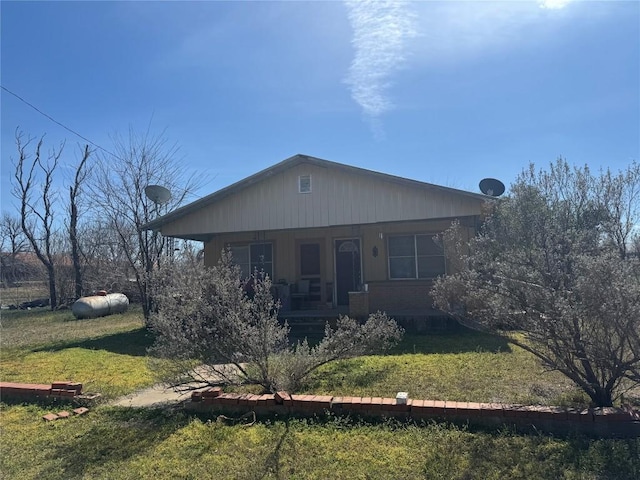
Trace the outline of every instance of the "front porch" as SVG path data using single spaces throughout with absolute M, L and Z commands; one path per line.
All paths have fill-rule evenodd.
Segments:
M 404 328 L 406 332 L 419 334 L 452 332 L 464 328 L 454 319 L 446 313 L 436 309 L 400 309 L 386 312 L 389 317 L 395 319 L 398 324 Z M 332 308 L 318 309 L 280 311 L 278 316 L 281 321 L 286 321 L 291 328 L 292 332 L 295 336 L 308 335 L 314 337 L 322 335 L 327 322 L 334 325 L 340 315 L 349 315 L 349 306 L 341 306 Z M 366 317 L 358 317 L 364 319 Z

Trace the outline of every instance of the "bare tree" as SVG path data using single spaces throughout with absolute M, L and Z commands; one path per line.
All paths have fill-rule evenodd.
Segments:
M 12 193 L 19 202 L 21 227 L 34 253 L 46 269 L 48 279 L 50 302 L 51 309 L 56 309 L 57 303 L 55 265 L 52 239 L 55 228 L 54 215 L 55 192 L 53 188 L 54 173 L 63 150 L 64 144 L 57 148 L 50 151 L 46 160 L 42 158 L 41 151 L 44 137 L 41 137 L 37 144 L 32 158 L 27 151 L 34 138 L 25 139 L 21 132 L 16 132 L 16 144 L 18 152 L 18 158 L 15 164 L 13 188 Z M 33 191 L 39 189 L 39 194 Z
M 610 406 L 624 392 L 640 385 L 640 258 L 627 254 L 638 238 L 640 191 L 640 165 L 634 163 L 619 174 L 603 173 L 594 176 L 587 167 L 573 169 L 562 158 L 547 171 L 538 171 L 532 166 L 517 179 L 508 197 L 496 201 L 480 235 L 468 243 L 462 240 L 454 228 L 445 235 L 445 244 L 450 258 L 458 258 L 459 272 L 437 280 L 433 293 L 438 306 L 452 313 L 469 326 L 494 332 L 535 355 L 548 368 L 560 371 L 588 395 L 595 406 Z
M 102 155 L 96 169 L 92 195 L 95 206 L 115 234 L 119 247 L 124 254 L 135 280 L 146 319 L 154 308 L 150 282 L 153 273 L 163 262 L 167 258 L 166 241 L 159 232 L 144 230 L 142 226 L 161 214 L 174 208 L 182 203 L 190 191 L 196 188 L 196 180 L 194 176 L 185 176 L 185 170 L 177 158 L 178 148 L 174 145 L 169 145 L 163 135 L 154 136 L 149 134 L 139 135 L 130 129 L 127 139 L 116 135 L 114 142 L 115 157 Z M 171 200 L 162 205 L 156 204 L 145 195 L 146 186 L 157 184 L 165 186 L 172 192 Z
M 26 251 L 28 242 L 22 230 L 20 219 L 7 212 L 3 212 L 0 222 L 0 256 L 2 275 L 2 282 L 10 284 L 14 283 L 20 275 L 17 259 L 18 255 Z
M 331 361 L 384 350 L 401 340 L 402 331 L 393 320 L 380 313 L 374 314 L 363 324 L 348 317 L 340 317 L 335 329 L 327 325 L 324 338 L 315 346 L 311 346 L 305 341 L 292 345 L 289 341 L 289 327 L 278 320 L 279 305 L 275 303 L 270 292 L 271 283 L 269 278 L 255 272 L 251 283 L 252 295 L 248 295 L 238 267 L 231 264 L 230 252 L 223 252 L 221 261 L 216 267 L 208 268 L 198 262 L 185 269 L 165 269 L 156 279 L 158 309 L 151 316 L 151 327 L 156 336 L 153 352 L 163 359 L 153 365 L 164 380 L 175 386 L 193 382 L 206 383 L 243 383 L 261 385 L 266 391 L 287 390 L 291 392 L 298 390 L 311 372 Z
M 88 221 L 82 223 L 78 229 L 78 237 L 80 241 L 81 260 L 83 271 L 83 291 L 106 290 L 123 292 L 133 299 L 129 290 L 127 280 L 130 276 L 129 262 L 119 246 L 120 244 L 115 231 L 108 220 L 101 219 L 100 216 L 94 216 Z
M 79 198 L 82 188 L 88 177 L 86 165 L 91 153 L 88 144 L 82 149 L 82 157 L 75 169 L 75 173 L 73 183 L 69 188 L 69 235 L 74 276 L 74 291 L 76 299 L 82 296 L 83 292 L 83 267 L 81 257 L 81 244 L 78 237 L 79 205 Z

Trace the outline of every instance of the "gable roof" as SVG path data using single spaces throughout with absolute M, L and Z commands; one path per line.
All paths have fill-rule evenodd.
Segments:
M 413 189 L 427 190 L 437 194 L 455 195 L 472 201 L 483 202 L 490 198 L 484 195 L 405 178 L 347 165 L 301 154 L 297 154 L 244 179 L 164 215 L 144 225 L 142 229 L 156 230 L 212 205 L 230 196 L 234 195 L 255 185 L 289 170 L 297 166 L 305 164 L 332 170 L 336 173 L 355 175 L 375 181 L 396 184 L 402 187 L 409 187 Z

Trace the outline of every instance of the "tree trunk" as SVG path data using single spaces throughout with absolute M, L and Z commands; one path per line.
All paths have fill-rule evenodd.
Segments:
M 69 237 L 72 249 L 72 259 L 74 272 L 75 288 L 75 295 L 76 299 L 82 297 L 83 285 L 83 273 L 80 258 L 80 248 L 77 229 L 79 213 L 78 210 L 78 196 L 80 192 L 81 185 L 84 183 L 87 176 L 84 169 L 90 154 L 89 146 L 87 144 L 84 148 L 83 157 L 76 170 L 74 185 L 69 188 L 70 192 L 69 202 L 70 210 Z
M 50 302 L 50 307 L 52 311 L 56 309 L 57 305 L 57 297 L 55 277 L 55 273 L 53 265 L 50 264 L 46 266 L 48 275 L 49 290 Z
M 593 390 L 588 392 L 587 392 L 592 401 L 594 407 L 613 407 L 613 401 L 612 390 L 598 387 Z

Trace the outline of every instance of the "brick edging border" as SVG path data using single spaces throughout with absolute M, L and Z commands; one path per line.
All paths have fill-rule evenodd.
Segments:
M 83 387 L 82 383 L 67 381 L 56 381 L 49 384 L 34 384 L 7 382 L 0 382 L 0 399 L 20 400 L 48 402 L 65 401 L 73 401 L 77 403 L 90 403 L 96 401 L 100 396 L 100 394 L 82 394 Z
M 391 417 L 418 420 L 432 419 L 488 426 L 511 425 L 556 433 L 576 432 L 602 436 L 640 437 L 640 411 L 629 408 L 616 408 L 612 407 L 581 409 L 556 407 L 517 405 L 497 403 L 484 403 L 374 397 L 312 395 L 299 395 L 280 392 L 259 395 L 255 394 L 225 393 L 220 387 L 211 387 L 204 390 L 193 392 L 189 401 L 184 403 L 185 409 L 206 413 L 220 411 L 239 413 L 253 411 L 259 415 L 279 415 L 310 416 L 330 413 L 375 418 Z M 0 399 L 6 399 L 49 402 L 66 400 L 81 403 L 98 400 L 99 394 L 82 394 L 82 383 L 58 381 L 51 384 L 32 384 L 0 382 Z
M 573 431 L 602 436 L 640 437 L 640 411 L 610 407 L 582 409 L 505 404 L 409 399 L 405 403 L 394 398 L 345 396 L 299 395 L 282 392 L 258 395 L 254 394 L 224 393 L 220 387 L 213 387 L 200 391 L 193 392 L 190 400 L 184 403 L 185 408 L 192 411 L 207 412 L 223 411 L 235 413 L 254 411 L 259 415 L 277 415 L 311 416 L 329 413 L 375 418 L 391 417 L 417 420 L 432 419 L 488 426 L 511 425 L 556 433 L 565 433 Z

